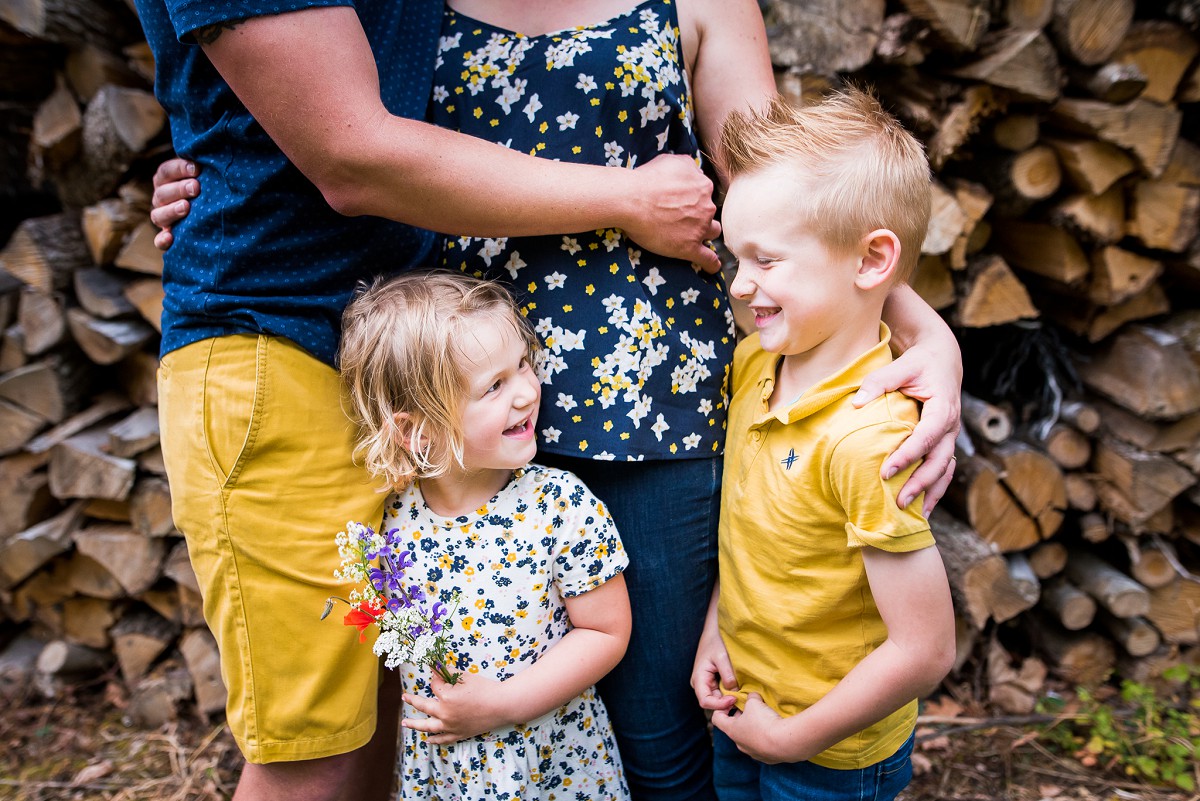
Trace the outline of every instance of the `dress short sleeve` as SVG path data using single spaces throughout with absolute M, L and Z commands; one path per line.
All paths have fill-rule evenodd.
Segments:
M 579 479 L 569 472 L 554 470 L 541 488 L 541 499 L 552 516 L 556 534 L 551 572 L 562 597 L 572 597 L 599 587 L 625 569 L 629 561 L 614 522 L 607 508 Z

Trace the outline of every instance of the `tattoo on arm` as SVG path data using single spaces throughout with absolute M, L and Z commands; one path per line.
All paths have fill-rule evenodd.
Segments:
M 196 29 L 193 34 L 198 43 L 202 45 L 211 44 L 217 40 L 224 31 L 233 29 L 244 23 L 245 19 L 233 19 Z

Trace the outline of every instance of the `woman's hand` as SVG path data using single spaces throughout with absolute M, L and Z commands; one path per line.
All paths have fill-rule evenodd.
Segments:
M 196 198 L 200 192 L 200 185 L 196 177 L 200 170 L 196 163 L 180 158 L 173 158 L 160 164 L 153 178 L 154 191 L 152 198 L 151 221 L 161 229 L 154 241 L 157 248 L 165 252 L 173 242 L 172 227 L 190 214 L 190 199 Z

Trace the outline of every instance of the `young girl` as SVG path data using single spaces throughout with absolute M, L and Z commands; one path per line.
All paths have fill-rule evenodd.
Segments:
M 457 593 L 459 610 L 446 667 L 462 676 L 452 685 L 427 668 L 401 665 L 404 693 L 400 797 L 456 800 L 581 798 L 628 799 L 628 793 L 607 712 L 592 686 L 622 658 L 630 634 L 630 609 L 622 573 L 628 562 L 609 512 L 573 474 L 532 464 L 541 387 L 535 368 L 538 338 L 501 285 L 457 274 L 405 274 L 359 293 L 345 311 L 340 363 L 360 432 L 360 455 L 368 468 L 392 487 L 381 531 L 397 530 L 416 563 L 404 573 L 432 599 L 449 605 Z

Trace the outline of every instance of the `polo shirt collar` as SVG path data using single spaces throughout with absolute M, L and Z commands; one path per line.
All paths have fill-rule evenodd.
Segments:
M 765 412 L 782 355 L 769 360 L 758 384 L 761 394 L 760 407 L 764 412 L 759 421 L 761 423 L 773 418 L 785 424 L 790 424 L 813 414 L 857 391 L 867 375 L 892 361 L 890 349 L 890 329 L 880 321 L 880 342 L 849 363 L 844 368 L 813 385 L 792 403 L 772 413 Z

